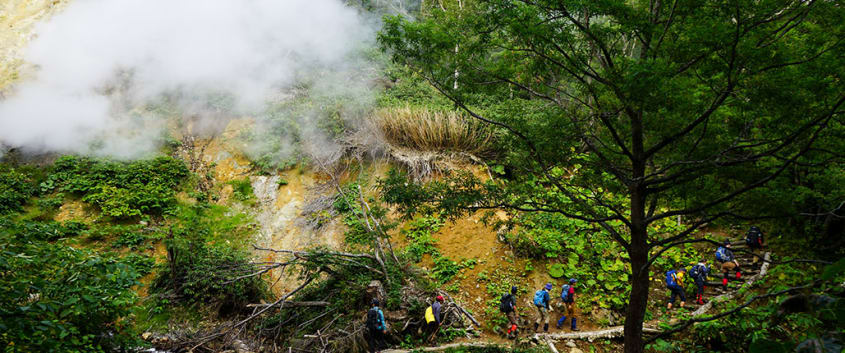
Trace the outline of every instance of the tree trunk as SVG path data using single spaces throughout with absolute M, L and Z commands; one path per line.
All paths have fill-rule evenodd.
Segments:
M 628 250 L 631 267 L 631 287 L 624 328 L 624 353 L 640 353 L 644 351 L 643 332 L 642 327 L 647 306 L 649 285 L 648 266 L 647 267 L 649 246 L 648 241 L 648 224 L 646 220 L 646 202 L 647 194 L 642 182 L 645 174 L 646 160 L 643 145 L 643 130 L 641 113 L 634 112 L 630 114 L 632 133 L 632 177 L 629 185 L 630 201 L 630 241 Z
M 632 275 L 631 282 L 632 287 L 626 312 L 624 330 L 624 353 L 638 353 L 643 352 L 643 340 L 642 335 L 643 331 L 642 327 L 647 306 L 650 281 L 649 283 L 648 269 L 641 270 L 647 261 L 647 244 L 636 244 L 632 241 L 629 253 L 631 264 Z

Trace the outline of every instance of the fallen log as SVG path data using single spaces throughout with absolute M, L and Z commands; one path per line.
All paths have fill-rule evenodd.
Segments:
M 383 353 L 399 353 L 422 352 L 437 352 L 446 350 L 451 348 L 470 347 L 504 347 L 501 343 L 491 342 L 475 342 L 471 343 L 455 343 L 449 344 L 433 347 L 425 347 L 415 348 L 414 350 L 396 349 L 389 349 L 380 351 Z
M 270 303 L 264 304 L 248 304 L 247 307 L 250 308 L 263 308 L 269 306 L 277 305 L 282 308 L 291 307 L 325 307 L 329 305 L 329 302 L 321 301 L 304 301 L 300 302 L 287 301 L 277 304 Z
M 584 339 L 590 341 L 600 338 L 611 338 L 623 336 L 624 330 L 624 326 L 616 326 L 607 329 L 592 331 L 575 332 L 565 333 L 540 333 L 533 335 L 537 340 L 552 339 L 552 340 L 569 339 Z M 653 328 L 643 327 L 643 333 L 658 333 L 662 331 Z
M 729 300 L 734 297 L 736 292 L 730 292 L 725 294 L 720 295 L 713 298 L 709 301 L 693 312 L 691 315 L 693 318 L 701 316 L 707 312 L 712 306 L 714 302 L 719 302 Z M 763 264 L 760 269 L 760 272 L 755 275 L 750 277 L 745 283 L 747 285 L 751 285 L 759 279 L 763 277 L 767 273 L 770 263 L 771 252 L 766 252 L 763 257 Z
M 449 301 L 452 304 L 473 323 L 476 327 L 480 327 L 481 326 L 479 322 L 466 310 L 455 302 L 449 295 L 449 294 L 444 291 L 437 291 L 441 294 L 445 296 Z

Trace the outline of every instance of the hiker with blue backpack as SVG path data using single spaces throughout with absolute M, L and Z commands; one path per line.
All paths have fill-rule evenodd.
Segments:
M 740 266 L 733 253 L 730 249 L 731 248 L 731 244 L 730 240 L 726 240 L 723 245 L 716 249 L 716 259 L 721 263 L 720 267 L 723 274 L 722 284 L 724 290 L 728 290 L 727 285 L 730 272 L 735 271 L 735 275 L 737 279 L 741 279 L 741 273 L 739 269 Z
M 680 297 L 680 307 L 683 308 L 686 300 L 683 285 L 684 276 L 687 270 L 683 267 L 676 270 L 670 270 L 666 272 L 666 276 L 665 280 L 667 287 L 671 292 L 671 296 L 667 306 L 670 310 L 677 297 Z
M 578 331 L 576 324 L 575 309 L 574 301 L 575 291 L 575 285 L 577 281 L 575 278 L 571 278 L 568 283 L 562 286 L 561 294 L 561 298 L 565 306 L 566 310 L 565 314 L 557 322 L 556 328 L 560 329 L 565 323 L 568 315 L 571 319 L 571 331 Z
M 540 323 L 543 322 L 544 324 L 544 332 L 548 332 L 549 322 L 549 318 L 548 313 L 550 308 L 549 307 L 550 297 L 548 291 L 553 287 L 551 283 L 547 283 L 543 288 L 535 292 L 534 301 L 533 299 L 534 304 L 538 311 L 539 316 L 534 325 L 534 331 L 537 332 Z
M 366 322 L 366 326 L 368 333 L 368 338 L 369 352 L 374 353 L 379 352 L 384 343 L 383 344 L 384 338 L 387 333 L 387 328 L 382 310 L 379 307 L 379 302 L 376 298 L 371 300 L 372 307 L 368 310 Z
M 696 303 L 702 305 L 704 304 L 703 297 L 705 286 L 707 276 L 711 268 L 707 264 L 706 260 L 702 259 L 695 265 L 691 268 L 689 272 L 689 276 L 693 279 L 696 286 Z

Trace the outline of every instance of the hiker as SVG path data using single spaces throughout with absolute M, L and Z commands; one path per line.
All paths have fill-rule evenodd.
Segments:
M 752 264 L 756 264 L 759 260 L 759 256 L 757 256 L 756 251 L 761 249 L 764 247 L 763 234 L 761 230 L 756 226 L 751 226 L 748 232 L 746 233 L 745 242 L 749 249 L 754 255 L 753 259 Z
M 426 342 L 432 342 L 439 328 L 442 324 L 441 317 L 441 312 L 442 304 L 444 301 L 444 296 L 438 295 L 434 303 L 433 303 L 426 309 L 425 314 L 426 326 L 426 330 L 429 334 Z
M 577 281 L 574 277 L 569 280 L 569 283 L 562 286 L 561 297 L 566 309 L 566 313 L 558 321 L 556 326 L 559 330 L 565 323 L 568 315 L 571 319 L 571 331 L 578 331 L 576 324 L 575 309 L 574 301 L 575 289 L 575 285 Z
M 665 279 L 667 287 L 671 291 L 671 296 L 666 309 L 671 309 L 676 297 L 680 296 L 680 307 L 683 308 L 685 304 L 685 295 L 683 285 L 683 281 L 686 269 L 682 267 L 682 268 L 675 270 L 670 270 L 666 272 L 666 279 Z
M 543 322 L 544 324 L 544 332 L 548 332 L 549 322 L 548 314 L 550 297 L 548 291 L 552 289 L 553 285 L 551 283 L 547 283 L 544 287 L 536 292 L 533 300 L 534 304 L 538 310 L 539 316 L 534 325 L 534 331 L 537 332 L 540 323 Z
M 387 333 L 387 330 L 383 312 L 379 307 L 379 301 L 376 299 L 372 299 L 372 307 L 368 310 L 366 325 L 368 333 L 369 333 L 368 338 L 369 352 L 374 353 L 379 352 L 384 341 L 384 337 Z
M 716 250 L 716 259 L 721 263 L 720 267 L 723 274 L 722 284 L 725 291 L 727 288 L 729 272 L 734 271 L 737 279 L 741 278 L 740 266 L 733 253 L 730 249 L 731 248 L 731 244 L 730 240 L 726 240 L 723 245 Z
M 499 310 L 505 314 L 510 324 L 510 326 L 507 332 L 508 337 L 518 332 L 517 321 L 516 304 L 517 287 L 512 285 L 510 292 L 503 294 L 500 300 Z
M 703 297 L 706 281 L 707 276 L 710 270 L 710 268 L 707 264 L 705 259 L 701 259 L 698 263 L 691 268 L 689 272 L 689 276 L 693 279 L 696 286 L 696 303 L 702 305 L 704 304 Z

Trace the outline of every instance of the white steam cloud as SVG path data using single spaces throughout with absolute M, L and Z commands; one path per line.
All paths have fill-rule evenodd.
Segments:
M 35 79 L 18 83 L 0 104 L 0 144 L 29 150 L 89 153 L 122 157 L 134 157 L 154 151 L 164 129 L 164 122 L 150 118 L 147 110 L 137 108 L 165 98 L 178 101 L 179 115 L 216 119 L 237 114 L 258 114 L 269 101 L 278 100 L 303 81 L 312 83 L 313 89 L 323 89 L 322 95 L 349 94 L 349 89 L 360 87 L 360 51 L 373 45 L 374 27 L 356 10 L 345 5 L 339 0 L 75 0 L 67 8 L 36 28 L 37 36 L 26 50 L 24 60 L 36 67 Z M 225 113 L 211 103 L 209 97 L 225 97 Z

